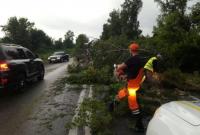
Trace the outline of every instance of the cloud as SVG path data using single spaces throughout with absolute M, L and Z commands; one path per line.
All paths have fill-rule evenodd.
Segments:
M 0 25 L 6 25 L 8 18 L 13 16 L 22 17 L 28 18 L 30 21 L 35 23 L 36 28 L 44 30 L 47 34 L 57 39 L 64 36 L 65 32 L 70 29 L 76 33 L 74 34 L 84 33 L 93 36 L 98 37 L 101 33 L 103 24 L 104 24 L 109 16 L 109 13 L 115 8 L 119 8 L 121 3 L 125 0 L 19 0 L 15 1 L 11 0 L 0 0 L 2 6 L 0 9 L 0 14 L 1 18 L 0 21 Z M 0 37 L 2 37 L 2 32 L 0 32 Z
M 156 19 L 157 17 L 160 13 L 159 9 L 156 3 L 154 3 L 154 0 L 143 0 L 143 6 L 141 11 L 138 17 L 138 19 L 140 22 L 140 29 L 142 29 L 143 33 L 141 34 L 148 35 L 146 34 L 152 35 L 153 26 L 157 25 L 156 24 Z
M 102 16 L 89 22 L 85 22 L 73 21 L 69 19 L 62 17 L 57 17 L 45 19 L 40 19 L 39 23 L 37 24 L 36 25 L 37 28 L 41 28 L 49 34 L 47 35 L 53 36 L 53 35 L 57 37 L 64 37 L 64 35 L 68 30 L 72 30 L 74 32 L 76 36 L 80 34 L 85 34 L 92 37 L 99 37 L 99 32 L 101 35 L 102 28 L 102 24 L 103 24 L 105 19 L 108 19 L 104 16 Z M 49 23 L 48 24 L 48 25 L 45 24 Z

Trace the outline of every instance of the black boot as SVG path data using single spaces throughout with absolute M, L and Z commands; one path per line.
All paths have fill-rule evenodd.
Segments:
M 144 132 L 145 130 L 143 122 L 143 117 L 141 113 L 138 114 L 134 117 L 136 117 L 136 121 L 134 131 L 137 132 Z
M 113 100 L 113 101 L 109 103 L 109 110 L 110 112 L 114 112 L 115 108 L 119 103 L 119 101 L 115 100 Z

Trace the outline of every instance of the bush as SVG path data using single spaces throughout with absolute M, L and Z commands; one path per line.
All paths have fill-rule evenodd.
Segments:
M 164 72 L 163 76 L 162 85 L 163 83 L 164 87 L 169 88 L 176 88 L 174 87 L 180 88 L 184 88 L 185 83 L 186 79 L 186 76 L 178 69 L 177 69 L 171 68 L 173 69 L 168 69 L 168 70 Z
M 108 71 L 110 71 L 108 67 L 104 67 L 100 69 L 97 69 L 91 66 L 84 70 L 80 70 L 82 69 L 78 67 L 75 68 L 71 67 L 70 66 L 69 71 L 73 73 L 78 73 L 76 74 L 71 74 L 68 78 L 67 80 L 71 83 L 89 84 L 91 83 L 96 84 L 96 83 L 101 84 L 110 84 L 112 81 L 112 77 L 110 72 Z
M 81 71 L 81 67 L 80 66 L 75 64 L 72 64 L 68 66 L 68 73 L 79 73 Z

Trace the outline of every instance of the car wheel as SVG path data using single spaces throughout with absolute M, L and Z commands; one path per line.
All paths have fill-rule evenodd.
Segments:
M 17 85 L 17 90 L 23 90 L 26 85 L 26 78 L 24 74 L 20 74 L 22 75 L 19 75 Z
M 38 78 L 39 82 L 40 80 L 44 80 L 44 77 L 45 71 L 43 66 L 41 66 L 39 70 L 39 74 Z
M 63 57 L 60 61 L 62 64 L 64 61 Z

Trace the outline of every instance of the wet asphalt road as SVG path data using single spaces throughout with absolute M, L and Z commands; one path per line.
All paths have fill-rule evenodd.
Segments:
M 0 135 L 63 135 L 67 133 L 65 126 L 66 123 L 71 121 L 73 114 L 78 98 L 80 91 L 71 89 L 82 89 L 77 86 L 65 86 L 66 88 L 58 91 L 54 87 L 58 84 L 54 83 L 60 78 L 63 78 L 67 74 L 66 71 L 67 67 L 70 62 L 63 63 L 53 64 L 45 66 L 46 72 L 45 77 L 43 81 L 30 84 L 27 87 L 24 92 L 20 93 L 6 92 L 0 94 Z

